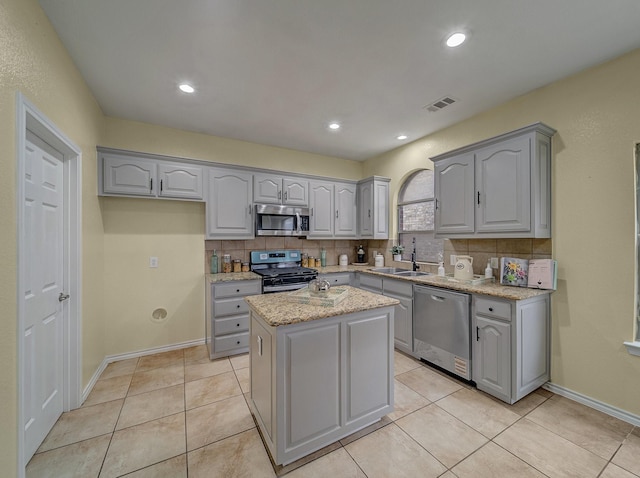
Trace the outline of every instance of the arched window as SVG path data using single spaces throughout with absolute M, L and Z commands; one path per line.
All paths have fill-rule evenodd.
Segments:
M 413 248 L 412 241 L 415 236 L 416 242 L 416 260 L 422 262 L 430 262 L 437 263 L 443 261 L 443 240 L 434 238 L 434 215 L 435 211 L 433 170 L 424 169 L 417 171 L 408 177 L 402 185 L 398 195 L 398 243 L 405 247 L 402 256 L 403 260 L 410 260 Z

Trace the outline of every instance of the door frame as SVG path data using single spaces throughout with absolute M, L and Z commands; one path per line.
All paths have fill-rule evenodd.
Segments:
M 24 440 L 24 357 L 24 295 L 22 279 L 25 273 L 24 201 L 25 196 L 24 179 L 26 157 L 25 150 L 27 129 L 33 132 L 44 141 L 63 154 L 63 169 L 65 193 L 64 216 L 64 288 L 71 298 L 63 309 L 63 410 L 67 411 L 81 406 L 82 392 L 81 320 L 82 316 L 82 210 L 82 191 L 81 150 L 21 93 L 16 93 L 16 153 L 17 165 L 16 169 L 17 247 L 17 302 L 18 424 L 17 428 L 18 460 L 18 476 L 23 477 L 25 473 Z

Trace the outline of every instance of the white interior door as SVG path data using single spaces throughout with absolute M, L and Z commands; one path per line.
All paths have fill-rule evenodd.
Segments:
M 24 190 L 24 216 L 25 260 L 22 281 L 24 316 L 23 324 L 24 398 L 23 411 L 25 444 L 24 457 L 28 461 L 62 413 L 64 396 L 64 315 L 67 302 L 64 298 L 65 291 L 64 262 L 64 203 L 65 197 L 63 155 L 27 130 L 25 147 Z

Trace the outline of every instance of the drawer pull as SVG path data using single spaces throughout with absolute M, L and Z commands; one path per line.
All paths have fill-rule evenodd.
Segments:
M 238 309 L 241 307 L 239 303 L 237 306 Z
M 236 292 L 239 293 L 240 291 L 240 289 L 236 289 Z
M 237 345 L 241 345 L 239 344 L 241 343 L 238 339 L 237 344 Z
M 237 327 L 240 327 L 240 323 L 237 323 Z
M 489 307 L 488 310 L 491 312 L 493 312 L 494 308 L 493 310 L 493 307 Z

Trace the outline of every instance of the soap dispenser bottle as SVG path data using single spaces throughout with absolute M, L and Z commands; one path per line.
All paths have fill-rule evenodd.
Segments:
M 218 272 L 218 257 L 216 253 L 216 249 L 215 251 L 214 249 L 212 257 L 211 255 L 210 270 L 211 274 L 217 274 Z
M 490 263 L 490 261 L 487 262 L 487 267 L 485 268 L 484 277 L 488 279 L 493 277 L 493 272 Z
M 443 278 L 445 275 L 445 271 L 444 264 L 445 263 L 441 262 L 439 264 L 438 270 L 437 272 L 438 276 L 442 276 Z

